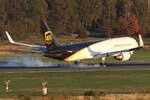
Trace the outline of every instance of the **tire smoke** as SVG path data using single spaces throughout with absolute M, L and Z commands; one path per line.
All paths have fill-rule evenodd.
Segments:
M 45 62 L 38 58 L 34 57 L 15 57 L 14 59 L 2 62 L 0 62 L 0 67 L 46 67 L 59 66 L 57 65 L 61 66 L 58 64 L 57 64 L 50 62 Z

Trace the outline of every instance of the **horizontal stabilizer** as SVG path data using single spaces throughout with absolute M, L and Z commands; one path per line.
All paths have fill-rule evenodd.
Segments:
M 0 52 L 4 52 L 15 53 L 17 52 L 22 53 L 44 53 L 41 51 L 30 50 L 20 49 L 16 49 L 18 50 L 12 49 L 13 50 L 7 49 L 3 50 L 0 50 Z
M 16 42 L 11 38 L 10 34 L 6 31 L 6 34 L 10 43 L 23 46 L 31 47 L 33 51 L 34 50 L 38 52 L 46 52 L 47 50 L 46 46 L 36 45 L 27 44 L 23 43 Z

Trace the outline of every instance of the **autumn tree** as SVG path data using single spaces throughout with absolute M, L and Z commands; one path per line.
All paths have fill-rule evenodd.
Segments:
M 78 34 L 81 37 L 85 37 L 92 33 L 97 33 L 100 35 L 104 35 L 110 37 L 113 35 L 117 35 L 117 33 L 122 34 L 130 34 L 135 33 L 139 31 L 143 31 L 145 33 L 150 34 L 150 27 L 149 29 L 150 23 L 149 4 L 149 0 L 0 0 L 0 39 L 3 39 L 5 37 L 4 32 L 6 30 L 11 31 L 13 35 L 17 35 L 16 39 L 17 38 L 22 38 L 26 37 L 27 38 L 35 36 L 37 36 L 40 31 L 40 21 L 43 20 L 47 20 L 48 23 L 53 31 L 58 35 L 68 35 L 70 36 L 74 34 Z
M 134 15 L 133 13 L 129 15 L 128 20 L 128 26 L 127 30 L 128 34 L 135 34 L 139 32 L 140 30 L 139 23 L 138 25 L 138 20 L 135 15 L 135 13 Z
M 127 32 L 128 28 L 128 21 L 125 17 L 121 16 L 119 18 L 119 35 L 124 35 L 128 33 L 128 30 Z
M 119 34 L 122 35 L 128 35 L 126 34 L 130 35 L 137 34 L 140 32 L 140 27 L 138 23 L 138 20 L 134 13 L 131 13 L 128 18 L 121 16 L 120 15 L 119 22 Z

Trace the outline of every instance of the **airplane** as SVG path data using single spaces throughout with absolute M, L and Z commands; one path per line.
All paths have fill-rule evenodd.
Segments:
M 104 40 L 100 40 L 85 42 L 70 44 L 61 45 L 58 41 L 46 22 L 47 21 L 42 21 L 41 24 L 41 32 L 44 36 L 45 41 L 45 45 L 34 45 L 16 42 L 12 39 L 8 32 L 6 30 L 6 34 L 10 43 L 17 45 L 28 46 L 26 47 L 31 47 L 32 49 L 28 51 L 39 53 L 43 53 L 44 56 L 47 57 L 65 61 L 68 62 L 79 62 L 80 60 L 87 59 L 102 59 L 101 63 L 99 63 L 105 65 L 106 57 L 109 56 L 113 56 L 116 60 L 125 61 L 130 60 L 131 57 L 136 49 L 144 48 L 143 47 L 144 45 L 141 34 L 138 34 L 139 42 L 137 42 L 134 38 L 130 37 L 126 37 L 112 38 Z

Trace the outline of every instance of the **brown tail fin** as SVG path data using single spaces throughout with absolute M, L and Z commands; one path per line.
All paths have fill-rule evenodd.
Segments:
M 59 45 L 58 41 L 57 40 L 51 30 L 46 22 L 47 21 L 41 21 L 41 32 L 44 36 L 45 41 L 45 45 L 46 45 L 48 49 L 52 49 L 58 47 Z

